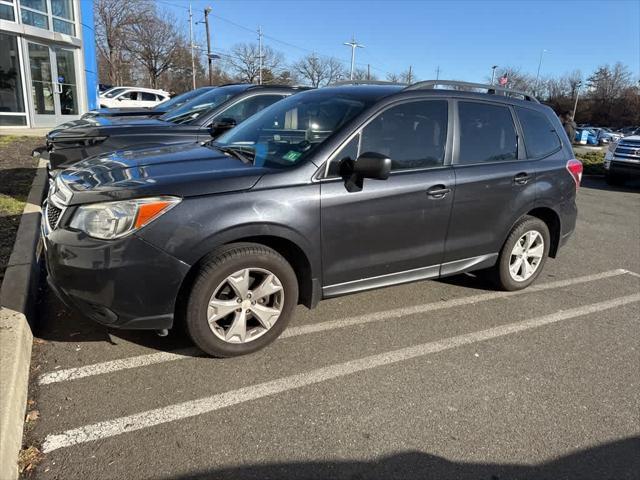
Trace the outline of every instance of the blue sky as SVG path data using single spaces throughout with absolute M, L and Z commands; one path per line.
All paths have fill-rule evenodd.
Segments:
M 640 0 L 545 0 L 529 1 L 507 0 L 452 0 L 448 1 L 416 0 L 191 0 L 195 20 L 200 20 L 205 6 L 212 6 L 212 31 L 214 49 L 227 53 L 234 43 L 256 41 L 256 29 L 260 24 L 266 36 L 265 43 L 284 54 L 289 62 L 313 50 L 322 55 L 334 56 L 348 64 L 350 59 L 350 49 L 342 44 L 355 34 L 356 40 L 367 47 L 357 51 L 356 62 L 362 67 L 370 63 L 373 71 L 382 79 L 388 71 L 401 72 L 411 65 L 419 79 L 435 78 L 436 68 L 440 67 L 440 77 L 470 81 L 484 81 L 490 74 L 490 65 L 513 66 L 535 75 L 541 50 L 549 50 L 544 54 L 541 75 L 556 75 L 578 69 L 586 76 L 599 65 L 619 61 L 627 65 L 637 79 L 640 75 Z M 189 0 L 157 0 L 160 9 L 169 10 L 187 28 Z M 204 44 L 204 25 L 194 25 L 198 41 Z

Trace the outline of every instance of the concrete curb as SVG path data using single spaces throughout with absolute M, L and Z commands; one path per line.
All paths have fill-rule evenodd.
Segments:
M 17 461 L 22 444 L 23 428 L 28 389 L 29 371 L 33 338 L 30 325 L 34 320 L 36 300 L 41 271 L 40 254 L 37 250 L 40 232 L 41 205 L 48 183 L 45 161 L 40 160 L 35 177 L 23 212 L 12 252 L 0 291 L 0 393 L 0 472 L 0 479 L 18 479 Z

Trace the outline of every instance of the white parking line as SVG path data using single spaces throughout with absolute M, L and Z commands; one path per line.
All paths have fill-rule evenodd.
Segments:
M 344 376 L 454 348 L 524 331 L 640 301 L 640 294 L 634 294 L 606 301 L 558 312 L 529 320 L 509 324 L 428 343 L 417 345 L 370 356 L 305 372 L 199 399 L 185 402 L 68 430 L 62 433 L 47 436 L 43 445 L 43 452 L 47 453 L 57 449 L 115 436 L 122 434 L 200 415 L 231 406 L 338 378 Z
M 366 314 L 353 317 L 290 328 L 284 331 L 280 338 L 287 338 L 384 320 L 397 319 L 420 313 L 474 304 L 502 298 L 566 287 L 574 285 L 632 273 L 623 269 L 618 269 L 610 271 L 530 286 L 527 289 L 513 292 L 493 292 L 448 300 Z M 197 347 L 143 355 L 44 373 L 38 379 L 38 384 L 43 385 L 72 380 L 129 369 L 142 367 L 160 363 L 184 359 L 204 355 Z

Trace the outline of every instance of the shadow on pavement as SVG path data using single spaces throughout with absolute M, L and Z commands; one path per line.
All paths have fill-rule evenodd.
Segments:
M 624 185 L 616 186 L 608 185 L 603 177 L 587 176 L 582 179 L 581 188 L 593 189 L 606 191 L 632 193 L 640 193 L 640 180 L 627 181 Z
M 85 342 L 97 342 L 101 341 L 117 345 L 119 339 L 161 351 L 166 351 L 193 346 L 183 329 L 179 328 L 172 329 L 167 337 L 159 337 L 153 331 L 141 330 L 122 330 L 108 328 L 84 317 L 81 313 L 67 307 L 61 302 L 51 290 L 45 287 L 41 294 L 41 303 L 39 307 L 38 321 L 34 334 L 39 338 L 47 341 L 80 343 Z
M 631 437 L 573 453 L 545 463 L 533 465 L 494 464 L 455 462 L 441 457 L 420 452 L 407 452 L 370 462 L 351 461 L 292 463 L 253 465 L 196 472 L 177 476 L 161 477 L 165 480 L 221 480 L 226 479 L 241 480 L 245 479 L 312 480 L 347 479 L 353 480 L 376 479 L 429 480 L 558 480 L 637 480 L 640 475 L 640 437 Z

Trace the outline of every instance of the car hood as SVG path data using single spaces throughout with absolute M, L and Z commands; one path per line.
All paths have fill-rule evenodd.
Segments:
M 157 131 L 158 129 L 169 128 L 178 128 L 181 126 L 154 118 L 143 118 L 111 117 L 97 116 L 94 117 L 71 121 L 61 125 L 50 131 L 47 135 L 47 139 L 52 142 L 61 141 L 72 138 L 90 137 L 97 136 L 109 136 L 115 134 L 127 132 L 128 133 L 143 132 L 149 130 Z
M 251 189 L 269 169 L 248 164 L 213 147 L 196 143 L 185 143 L 153 148 L 145 148 L 114 152 L 89 158 L 75 164 L 69 169 L 63 171 L 59 174 L 62 185 L 57 181 L 58 190 L 53 195 L 60 193 L 57 199 L 68 205 L 160 195 L 172 195 L 184 197 L 231 192 Z

